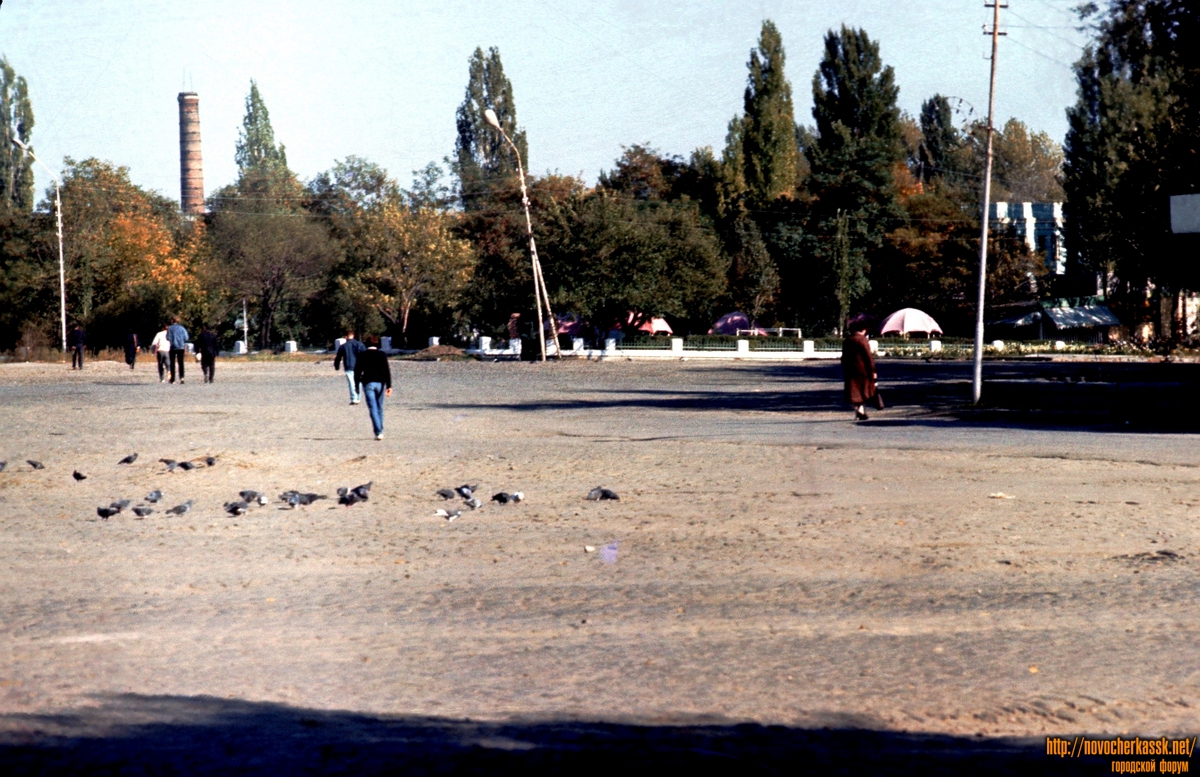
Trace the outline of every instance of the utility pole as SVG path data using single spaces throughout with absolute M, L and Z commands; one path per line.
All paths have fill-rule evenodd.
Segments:
M 995 97 L 996 64 L 999 36 L 1007 34 L 999 31 L 999 13 L 1001 8 L 1008 8 L 999 0 L 994 0 L 990 4 L 985 2 L 985 7 L 994 9 L 991 31 L 984 27 L 984 34 L 990 34 L 992 39 L 992 50 L 990 62 L 989 103 L 987 126 L 986 157 L 984 175 L 977 308 L 974 348 L 972 394 L 974 404 L 978 404 L 981 398 L 982 380 L 982 365 L 984 330 L 984 315 L 989 227 L 990 194 L 993 160 L 994 115 Z

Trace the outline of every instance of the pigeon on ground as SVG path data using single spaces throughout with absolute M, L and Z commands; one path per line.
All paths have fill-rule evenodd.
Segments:
M 609 489 L 601 487 L 596 487 L 589 492 L 586 499 L 590 501 L 607 500 L 619 500 L 619 497 L 616 493 Z
M 297 506 L 307 506 L 320 499 L 325 499 L 329 497 L 312 493 L 301 493 L 294 491 L 285 491 L 280 496 L 280 500 L 287 502 L 293 509 Z
M 0 472 L 4 471 L 7 465 L 7 461 L 0 461 Z
M 500 492 L 493 495 L 491 499 L 501 504 L 518 503 L 524 499 L 524 494 L 521 492 L 506 493 L 508 492 Z
M 88 477 L 87 476 L 75 469 L 72 474 L 73 478 L 78 482 L 84 480 Z
M 228 513 L 235 516 L 239 516 L 245 513 L 249 508 L 247 501 L 238 501 L 236 502 L 229 502 L 225 503 L 224 508 Z
M 138 453 L 135 452 L 121 459 L 118 463 L 120 465 L 129 465 L 135 462 L 138 457 Z
M 122 511 L 126 508 L 131 504 L 131 500 L 127 499 L 123 499 L 112 502 L 109 507 L 116 508 L 118 512 Z
M 173 472 L 178 465 L 179 467 L 179 462 L 175 461 L 175 460 L 163 458 L 158 460 L 166 466 L 168 472 Z
M 472 510 L 477 509 L 483 505 L 482 501 L 477 498 L 473 496 L 471 498 L 466 500 L 464 504 Z
M 97 507 L 97 514 L 102 520 L 106 520 L 110 517 L 119 513 L 121 511 L 113 506 L 103 507 Z
M 169 509 L 166 512 L 170 514 L 181 515 L 185 514 L 190 510 L 194 501 L 189 499 L 184 503 Z
M 440 517 L 443 517 L 452 522 L 456 519 L 461 516 L 461 510 L 448 511 L 444 509 L 438 509 L 434 514 Z
M 39 461 L 33 460 L 27 460 L 27 463 L 35 470 L 40 470 L 45 468 L 43 463 Z
M 257 501 L 261 493 L 253 490 L 244 490 L 239 492 L 239 496 L 248 503 Z
M 447 488 L 437 490 L 436 494 L 446 500 L 454 499 L 458 495 L 455 490 Z
M 139 518 L 143 518 L 153 513 L 153 508 L 137 506 L 132 508 L 132 510 Z
M 216 465 L 217 460 L 214 456 L 209 456 L 204 459 L 207 466 L 211 467 Z
M 161 490 L 156 489 L 145 496 L 145 501 L 151 503 L 156 503 L 162 498 L 162 494 Z
M 193 462 L 187 461 L 183 461 L 178 463 L 178 467 L 184 470 L 189 471 L 198 467 Z
M 464 499 L 471 499 L 473 492 L 478 488 L 478 484 L 474 485 L 462 484 L 454 490 Z
M 339 488 L 339 494 L 338 505 L 351 506 L 362 501 L 357 492 L 346 488 Z

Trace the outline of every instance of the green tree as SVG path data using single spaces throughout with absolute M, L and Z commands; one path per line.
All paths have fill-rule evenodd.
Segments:
M 34 206 L 34 179 L 31 156 L 12 142 L 17 139 L 28 145 L 31 141 L 34 118 L 25 77 L 17 75 L 6 58 L 0 57 L 0 211 L 12 209 L 27 213 L 32 211 Z
M 764 20 L 762 27 L 758 47 L 750 53 L 748 82 L 744 94 L 744 110 L 739 133 L 742 150 L 743 178 L 753 204 L 763 205 L 782 197 L 790 197 L 796 188 L 798 156 L 791 87 L 785 76 L 785 54 L 780 33 L 771 20 Z
M 948 98 L 936 93 L 922 104 L 919 120 L 921 135 L 921 143 L 919 159 L 919 174 L 922 181 L 939 179 L 956 172 L 955 167 L 958 152 L 963 143 L 962 133 L 954 123 L 953 109 Z
M 525 168 L 529 169 L 525 131 L 518 128 L 512 86 L 505 74 L 498 49 L 492 46 L 485 55 L 481 48 L 476 48 L 469 61 L 469 75 L 464 100 L 456 113 L 457 139 L 451 168 L 459 183 L 459 192 L 464 209 L 475 210 L 492 207 L 489 198 L 497 187 L 509 186 L 517 171 L 517 163 L 505 141 L 485 120 L 484 111 L 489 108 L 495 112 L 501 126 L 517 148 Z
M 882 247 L 885 236 L 901 213 L 897 199 L 897 172 L 906 172 L 899 110 L 893 68 L 883 65 L 878 46 L 864 30 L 842 27 L 840 31 L 830 31 L 825 38 L 824 55 L 813 80 L 814 115 L 817 139 L 812 149 L 811 191 L 817 199 L 810 218 L 807 246 L 816 262 L 800 275 L 816 281 L 796 290 L 810 327 L 839 326 L 840 308 L 854 303 L 869 291 L 870 258 Z M 843 289 L 848 296 L 841 300 L 836 289 Z
M 1120 312 L 1134 323 L 1149 322 L 1163 335 L 1161 315 L 1148 304 L 1147 293 L 1152 289 L 1165 308 L 1178 310 L 1178 296 L 1186 289 L 1200 288 L 1194 263 L 1176 258 L 1198 250 L 1193 237 L 1170 234 L 1169 195 L 1200 192 L 1200 163 L 1195 152 L 1200 145 L 1200 58 L 1196 44 L 1200 37 L 1200 20 L 1193 3 L 1175 0 L 1111 0 L 1103 12 L 1093 3 L 1081 10 L 1096 37 L 1075 67 L 1079 98 L 1068 112 L 1069 129 L 1065 147 L 1064 181 L 1069 271 L 1079 271 L 1081 288 L 1097 273 Z M 1182 335 L 1177 316 L 1168 316 L 1167 324 L 1176 338 Z
M 752 321 L 759 321 L 775 302 L 779 287 L 779 276 L 776 266 L 769 253 L 756 222 L 747 216 L 741 216 L 734 223 L 734 244 L 729 276 L 729 292 L 733 306 L 749 315 Z
M 287 170 L 286 150 L 282 144 L 276 145 L 275 138 L 268 110 L 255 81 L 251 80 L 250 91 L 245 101 L 246 111 L 236 146 L 235 159 L 241 176 L 265 170 Z

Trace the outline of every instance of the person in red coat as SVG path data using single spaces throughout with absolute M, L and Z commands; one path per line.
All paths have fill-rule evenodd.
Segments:
M 845 401 L 854 407 L 856 420 L 867 420 L 868 416 L 864 410 L 865 403 L 875 400 L 877 375 L 867 336 L 868 323 L 865 317 L 848 321 L 841 357 L 845 385 L 844 390 Z

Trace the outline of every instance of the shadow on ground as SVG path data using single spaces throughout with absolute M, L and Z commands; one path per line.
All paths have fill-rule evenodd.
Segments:
M 713 767 L 738 775 L 806 774 L 991 775 L 1096 774 L 1110 770 L 1104 759 L 1064 760 L 1046 755 L 1044 740 L 1008 740 L 909 734 L 852 726 L 813 729 L 707 722 L 678 725 L 643 725 L 581 721 L 536 721 L 490 723 L 422 717 L 387 717 L 294 708 L 283 705 L 200 697 L 126 695 L 101 699 L 98 707 L 56 715 L 0 715 L 0 761 L 9 775 L 274 774 L 618 774 L 679 774 L 681 769 Z
M 1194 432 L 1200 429 L 1200 365 L 1144 363 L 996 362 L 985 364 L 982 404 L 971 405 L 971 364 L 958 362 L 909 362 L 881 362 L 878 368 L 882 395 L 890 409 L 904 411 L 883 423 L 893 426 L 941 425 L 955 421 L 1010 428 L 1092 430 L 1115 432 Z M 505 402 L 436 405 L 445 409 L 493 408 L 518 412 L 583 411 L 602 409 L 688 411 L 750 411 L 772 413 L 850 413 L 843 397 L 841 369 L 837 364 L 799 365 L 767 364 L 705 369 L 703 386 L 681 381 L 679 388 L 639 388 L 591 389 L 574 394 L 527 398 Z

